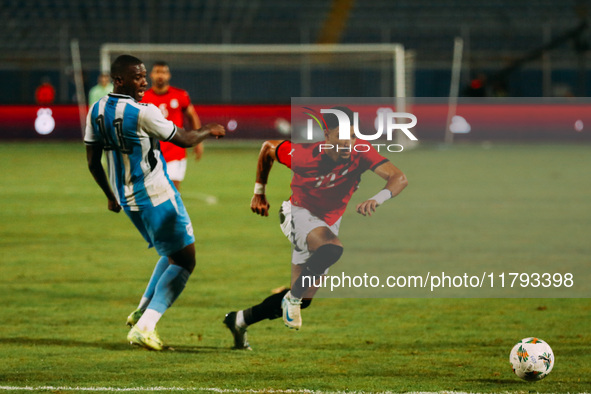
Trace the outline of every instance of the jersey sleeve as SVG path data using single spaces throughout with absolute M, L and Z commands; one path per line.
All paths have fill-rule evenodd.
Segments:
M 187 109 L 187 108 L 191 103 L 191 102 L 188 91 L 180 90 L 178 96 L 180 106 L 183 111 Z
M 143 108 L 142 115 L 140 119 L 140 127 L 149 135 L 163 141 L 169 141 L 173 137 L 177 130 L 177 128 L 173 122 L 166 119 L 162 114 L 159 108 L 152 104 L 148 104 Z
M 286 140 L 277 145 L 276 151 L 277 161 L 291 169 L 291 160 L 292 148 L 291 141 Z
M 369 146 L 369 150 L 361 154 L 364 161 L 369 169 L 373 171 L 382 164 L 389 161 L 388 159 L 379 154 L 376 150 L 369 142 L 357 140 L 357 144 L 361 144 Z
M 92 114 L 94 107 L 95 106 L 91 106 L 86 118 L 86 124 L 85 129 L 84 140 L 85 144 L 89 145 L 93 145 L 101 143 L 101 140 L 95 135 L 94 128 L 92 124 Z

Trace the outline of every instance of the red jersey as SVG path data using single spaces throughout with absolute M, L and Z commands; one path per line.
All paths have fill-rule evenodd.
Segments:
M 291 164 L 292 146 L 291 141 L 286 140 L 282 142 L 277 146 L 276 150 L 276 154 L 278 162 L 287 166 L 287 167 L 291 169 Z
M 146 91 L 142 100 L 143 103 L 152 103 L 160 109 L 165 118 L 173 122 L 178 127 L 182 128 L 184 125 L 184 112 L 191 103 L 189 93 L 184 90 L 170 86 L 165 94 L 156 94 L 152 88 Z M 166 161 L 180 160 L 186 158 L 186 150 L 172 143 L 160 141 L 160 144 L 162 153 Z
M 357 139 L 349 160 L 334 162 L 325 152 L 321 152 L 319 147 L 323 142 L 311 144 L 293 144 L 289 141 L 285 141 L 276 148 L 276 153 L 278 161 L 292 169 L 293 173 L 291 184 L 292 193 L 291 200 L 292 204 L 306 209 L 330 225 L 334 224 L 343 214 L 352 195 L 357 188 L 363 173 L 368 170 L 373 170 L 388 160 L 378 153 L 370 143 Z

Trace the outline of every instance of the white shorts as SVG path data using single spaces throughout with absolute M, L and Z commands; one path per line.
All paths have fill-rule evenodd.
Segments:
M 297 265 L 305 263 L 311 255 L 307 243 L 307 237 L 310 232 L 316 228 L 321 227 L 326 227 L 330 229 L 335 236 L 338 236 L 341 220 L 342 218 L 332 225 L 328 225 L 325 221 L 313 215 L 311 212 L 304 208 L 292 205 L 290 201 L 283 201 L 280 213 L 280 218 L 285 218 L 281 224 L 281 228 L 283 232 L 292 244 L 292 263 Z
M 184 180 L 187 166 L 187 159 L 182 159 L 180 160 L 174 160 L 166 163 L 167 167 L 167 172 L 169 177 L 172 181 L 176 181 L 180 182 Z

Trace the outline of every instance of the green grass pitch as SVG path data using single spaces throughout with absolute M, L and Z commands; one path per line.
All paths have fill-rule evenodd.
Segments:
M 184 388 L 190 390 L 273 390 L 435 392 L 589 392 L 591 388 L 591 301 L 587 298 L 479 298 L 476 292 L 469 298 L 319 298 L 303 313 L 304 325 L 300 332 L 289 331 L 280 320 L 262 322 L 248 330 L 253 352 L 231 351 L 231 336 L 222 324 L 224 313 L 258 303 L 276 287 L 289 284 L 289 245 L 279 230 L 276 213 L 282 199 L 288 197 L 290 172 L 277 164 L 271 174 L 268 190 L 273 213 L 268 219 L 251 214 L 249 207 L 259 144 L 241 144 L 211 140 L 201 163 L 190 162 L 182 193 L 197 234 L 197 267 L 184 293 L 159 323 L 159 332 L 170 349 L 159 353 L 131 347 L 126 342 L 125 317 L 136 307 L 157 258 L 123 214 L 108 213 L 106 200 L 86 169 L 84 147 L 82 143 L 0 143 L 0 256 L 0 392 L 10 392 L 26 386 L 35 391 L 66 392 L 76 387 L 133 388 Z M 438 262 L 467 267 L 504 261 L 519 272 L 539 265 L 546 268 L 588 267 L 591 255 L 591 157 L 588 145 L 500 144 L 485 149 L 477 144 L 441 149 L 429 145 L 390 157 L 408 175 L 409 187 L 400 196 L 382 206 L 374 218 L 363 218 L 352 212 L 352 205 L 374 194 L 384 183 L 371 173 L 365 177 L 343 221 L 342 234 L 346 254 L 355 255 L 357 224 L 372 227 L 370 241 L 362 240 L 367 248 L 389 246 L 392 269 Z M 519 339 L 536 335 L 550 343 L 557 357 L 553 372 L 541 382 L 527 383 L 514 376 L 508 364 L 508 353 Z M 206 195 L 216 196 L 217 204 L 206 204 Z

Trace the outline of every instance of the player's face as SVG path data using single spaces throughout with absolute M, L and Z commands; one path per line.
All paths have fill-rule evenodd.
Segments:
M 153 86 L 157 87 L 157 88 L 161 89 L 169 85 L 169 83 L 171 76 L 168 66 L 161 66 L 155 65 L 152 69 L 150 76 Z
M 125 73 L 121 76 L 114 79 L 116 86 L 116 93 L 126 94 L 132 97 L 139 102 L 143 97 L 148 85 L 146 77 L 147 73 L 144 63 L 141 64 L 129 66 Z
M 350 159 L 352 147 L 355 143 L 356 139 L 353 126 L 351 126 L 350 129 L 349 139 L 339 139 L 339 127 L 328 131 L 326 135 L 326 143 L 335 146 L 335 147 L 332 151 L 331 157 L 336 160 L 346 160 Z
M 98 81 L 100 85 L 105 86 L 110 82 L 110 77 L 109 75 L 101 74 Z

